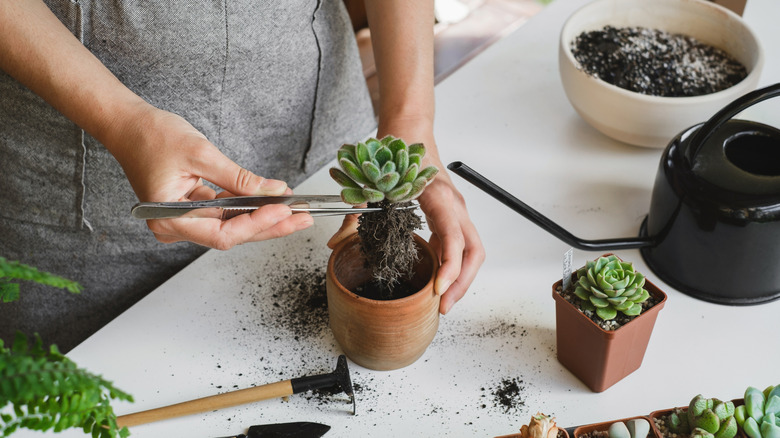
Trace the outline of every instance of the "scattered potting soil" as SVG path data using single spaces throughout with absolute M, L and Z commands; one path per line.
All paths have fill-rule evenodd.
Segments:
M 571 43 L 572 53 L 585 72 L 618 87 L 647 95 L 672 97 L 695 96 L 713 93 L 728 88 L 744 79 L 748 75 L 745 66 L 723 51 L 685 35 L 640 27 L 621 27 L 606 26 L 602 29 L 582 33 Z
M 490 389 L 490 393 L 492 396 L 493 407 L 499 408 L 505 413 L 516 412 L 521 408 L 525 406 L 525 399 L 523 391 L 525 390 L 524 381 L 516 377 L 503 378 L 495 387 Z M 481 408 L 487 408 L 487 404 L 482 403 Z M 486 387 L 481 389 L 486 392 Z
M 279 274 L 280 278 L 276 279 L 268 279 L 273 290 L 269 291 L 263 291 L 259 293 L 270 293 L 273 298 L 273 306 L 278 312 L 276 316 L 279 325 L 293 333 L 296 338 L 309 336 L 328 326 L 326 279 L 324 268 L 318 267 L 308 267 L 304 265 L 294 265 Z
M 380 203 L 369 203 L 369 207 L 382 207 L 381 211 L 360 215 L 359 220 L 358 231 L 361 241 L 361 249 L 366 258 L 367 265 L 371 270 L 375 281 L 387 290 L 379 294 L 392 296 L 394 287 L 403 279 L 412 277 L 414 265 L 418 258 L 417 247 L 413 238 L 414 231 L 422 228 L 422 220 L 413 209 L 403 209 L 411 203 L 391 204 L 385 200 Z
M 593 311 L 587 310 L 583 310 L 580 305 L 582 300 L 573 293 L 576 286 L 576 280 L 573 280 L 569 288 L 562 292 L 560 285 L 555 290 L 567 301 L 571 303 L 581 312 L 603 329 L 608 331 L 618 329 L 635 318 L 619 312 L 614 319 L 606 321 L 601 318 Z M 657 303 L 656 298 L 651 294 L 649 298 L 642 304 L 642 312 L 646 311 Z

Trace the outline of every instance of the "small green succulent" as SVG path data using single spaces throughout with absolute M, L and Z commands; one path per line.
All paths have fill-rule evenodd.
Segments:
M 670 430 L 676 433 L 690 433 L 691 438 L 734 438 L 738 431 L 738 425 L 735 415 L 735 407 L 732 401 L 724 401 L 714 398 L 706 398 L 701 395 L 698 395 L 691 400 L 687 413 L 674 412 L 669 416 Z
M 343 145 L 339 150 L 337 156 L 340 168 L 330 168 L 330 176 L 343 187 L 341 195 L 343 201 L 354 206 L 369 202 L 376 203 L 385 200 L 391 203 L 400 203 L 416 199 L 438 172 L 438 168 L 431 166 L 421 169 L 425 150 L 424 144 L 419 143 L 408 145 L 402 140 L 391 136 L 386 136 L 380 140 L 371 138 L 364 142 Z
M 645 283 L 645 278 L 642 274 L 635 271 L 631 263 L 622 261 L 613 255 L 586 262 L 586 266 L 578 270 L 578 282 L 574 292 L 582 301 L 583 310 L 595 310 L 598 316 L 604 320 L 614 319 L 619 311 L 628 316 L 638 316 L 642 310 L 642 303 L 649 298 L 649 293 L 643 287 Z
M 640 419 L 632 419 L 625 422 L 616 422 L 610 425 L 608 432 L 609 438 L 646 438 L 650 431 L 650 424 L 647 420 L 639 418 Z
M 780 385 L 767 387 L 763 392 L 756 388 L 752 387 L 748 387 L 744 396 L 744 404 L 736 408 L 735 417 L 739 425 L 748 437 L 753 438 L 780 438 Z

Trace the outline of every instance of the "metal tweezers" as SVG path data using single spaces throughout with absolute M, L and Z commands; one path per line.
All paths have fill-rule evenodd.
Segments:
M 187 217 L 192 218 L 217 218 L 225 220 L 241 214 L 248 213 L 268 204 L 285 204 L 290 206 L 293 213 L 305 212 L 315 216 L 328 216 L 367 213 L 381 211 L 379 207 L 364 208 L 346 207 L 312 207 L 308 204 L 343 203 L 340 195 L 289 195 L 287 196 L 249 196 L 220 198 L 202 201 L 182 202 L 145 202 L 139 203 L 132 207 L 131 214 L 136 219 L 161 219 Z M 418 208 L 417 203 L 404 208 Z

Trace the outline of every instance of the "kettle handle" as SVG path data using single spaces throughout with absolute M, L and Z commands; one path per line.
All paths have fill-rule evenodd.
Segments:
M 738 98 L 725 107 L 720 110 L 707 121 L 694 133 L 685 157 L 689 168 L 692 168 L 696 157 L 702 146 L 717 129 L 724 123 L 745 109 L 764 100 L 780 95 L 780 82 L 761 89 L 755 90 Z

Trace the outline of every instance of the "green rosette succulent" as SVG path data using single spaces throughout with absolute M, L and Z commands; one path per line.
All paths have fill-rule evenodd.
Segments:
M 762 391 L 754 387 L 748 387 L 744 395 L 744 405 L 736 407 L 735 417 L 739 425 L 748 437 L 753 438 L 780 438 L 780 385 L 775 386 L 771 386 Z
M 330 168 L 330 176 L 343 187 L 341 193 L 342 200 L 347 204 L 358 205 L 369 202 L 376 203 L 385 200 L 391 203 L 401 203 L 416 199 L 439 171 L 435 166 L 422 167 L 422 160 L 425 154 L 425 146 L 420 143 L 407 145 L 403 140 L 390 136 L 380 139 L 370 138 L 366 141 L 355 144 L 345 144 L 338 150 L 337 157 L 340 168 Z
M 689 433 L 692 438 L 734 438 L 738 431 L 738 425 L 735 415 L 735 407 L 732 401 L 724 401 L 714 398 L 706 398 L 701 395 L 697 395 L 690 402 L 687 413 L 677 412 L 672 413 L 669 418 L 670 431 L 684 434 Z
M 578 282 L 574 291 L 575 295 L 581 299 L 583 309 L 595 311 L 598 316 L 604 320 L 613 320 L 617 315 L 617 311 L 629 316 L 638 316 L 642 310 L 642 303 L 649 298 L 649 293 L 643 287 L 645 283 L 645 277 L 640 273 L 635 271 L 632 263 L 622 261 L 612 254 L 594 261 L 587 261 L 586 266 L 578 270 Z

